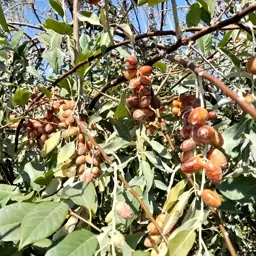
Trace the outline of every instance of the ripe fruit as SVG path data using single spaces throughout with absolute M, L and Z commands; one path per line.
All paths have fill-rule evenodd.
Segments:
M 116 206 L 116 211 L 122 218 L 126 220 L 130 219 L 133 215 L 133 212 L 131 208 L 127 203 L 123 202 L 118 202 Z
M 204 163 L 202 159 L 199 155 L 196 156 L 191 158 L 185 162 L 181 164 L 181 170 L 185 172 L 186 173 L 193 173 L 202 171 L 202 170 L 204 167 Z
M 146 85 L 146 86 L 150 84 L 151 84 L 152 81 L 150 77 L 146 76 L 140 76 L 140 82 L 142 85 Z
M 96 178 L 100 176 L 101 172 L 100 168 L 96 166 L 94 166 L 91 171 L 92 175 L 93 173 L 94 178 Z
M 188 122 L 192 124 L 193 125 L 198 125 L 198 126 L 202 125 L 207 121 L 208 117 L 208 112 L 205 108 L 201 107 L 196 107 L 198 108 L 194 108 L 191 112 L 188 118 Z
M 81 155 L 77 157 L 76 160 L 76 164 L 79 165 L 85 163 L 86 159 L 86 156 L 82 155 Z
M 217 115 L 215 111 L 211 110 L 212 111 L 208 111 L 208 120 L 213 120 L 217 118 Z
M 214 208 L 217 208 L 221 206 L 221 199 L 216 193 L 211 190 L 207 189 L 204 189 L 202 192 L 201 197 L 205 203 L 207 205 Z
M 131 90 L 138 90 L 139 89 L 141 85 L 139 79 L 132 79 L 131 81 L 130 79 L 129 88 Z
M 139 75 L 142 76 L 149 76 L 150 75 L 152 71 L 152 67 L 150 66 L 141 66 L 138 71 Z
M 219 164 L 221 167 L 225 167 L 227 164 L 228 163 L 227 160 L 226 156 L 218 149 L 216 148 L 214 149 L 210 149 L 212 150 L 208 151 L 207 155 L 207 159 L 211 160 L 215 163 Z
M 46 124 L 44 128 L 45 132 L 47 133 L 51 133 L 54 129 L 54 127 L 50 124 Z
M 62 114 L 62 117 L 65 118 L 66 118 L 71 115 L 73 111 L 70 109 L 65 110 Z
M 172 107 L 175 107 L 180 108 L 181 106 L 181 102 L 178 100 L 173 100 L 172 103 Z
M 196 147 L 196 145 L 195 141 L 191 138 L 189 139 L 188 139 L 184 141 L 183 142 L 180 147 L 180 149 L 184 152 L 192 150 Z
M 176 115 L 180 115 L 180 112 L 181 114 L 180 108 L 174 107 L 172 109 L 172 114 Z
M 130 70 L 126 70 L 124 73 L 125 78 L 128 80 L 130 80 L 136 77 L 137 73 L 137 70 L 135 69 L 128 69 Z
M 180 159 L 180 160 L 182 163 L 185 162 L 191 158 L 194 157 L 194 150 L 189 150 L 191 151 L 182 152 Z
M 140 103 L 139 97 L 135 96 L 132 96 L 126 99 L 127 104 L 131 106 L 131 107 L 138 108 Z
M 155 112 L 154 114 L 154 111 L 148 108 L 145 108 L 141 109 L 145 115 L 146 117 L 150 117 L 154 116 Z
M 144 96 L 150 96 L 151 94 L 151 89 L 143 85 L 141 85 L 139 89 L 139 94 L 141 97 Z
M 151 97 L 149 96 L 144 96 L 142 97 L 141 97 L 139 106 L 142 108 L 145 108 L 149 106 L 151 102 Z
M 145 118 L 146 115 L 145 115 L 144 111 L 140 110 L 141 109 L 136 109 L 133 113 L 133 119 L 137 121 L 140 121 Z
M 79 134 L 78 137 L 78 142 L 81 143 L 85 143 L 85 140 L 83 134 Z
M 254 75 L 256 74 L 256 56 L 251 56 L 253 57 L 250 57 L 246 65 L 247 69 L 248 72 Z
M 48 139 L 48 135 L 46 134 L 42 134 L 40 138 L 42 142 L 44 142 Z
M 82 146 L 80 146 L 77 151 L 77 154 L 80 156 L 84 155 L 87 151 L 87 147 L 84 145 Z
M 182 137 L 187 138 L 191 137 L 192 133 L 192 126 L 190 124 L 186 124 L 181 128 L 180 133 Z
M 69 127 L 68 129 L 63 131 L 62 134 L 62 135 L 64 139 L 68 139 L 70 137 L 74 136 L 78 134 L 78 128 L 76 127 Z
M 223 176 L 221 166 L 216 163 L 210 160 L 205 163 L 205 171 L 206 175 L 210 181 L 211 181 L 215 184 L 217 184 L 221 182 Z
M 126 61 L 125 64 L 128 69 L 137 69 L 137 60 L 136 56 L 129 56 Z
M 159 235 L 149 235 L 144 241 L 144 246 L 149 248 L 153 247 L 161 242 L 161 236 Z
M 197 137 L 203 142 L 207 144 L 212 144 L 210 143 L 214 140 L 216 131 L 215 130 L 215 129 L 207 125 L 204 125 L 200 127 L 197 131 Z
M 101 0 L 89 0 L 88 3 L 94 5 L 98 4 L 100 1 Z
M 89 182 L 93 180 L 94 176 L 93 175 L 90 171 L 90 170 L 87 169 L 80 175 L 79 180 L 82 181 Z
M 85 166 L 86 168 L 85 164 L 80 164 L 82 165 L 77 166 L 77 174 L 80 175 L 85 171 Z

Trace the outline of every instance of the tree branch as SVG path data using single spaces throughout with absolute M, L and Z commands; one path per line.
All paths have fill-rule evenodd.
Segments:
M 177 56 L 171 55 L 167 55 L 166 58 L 171 61 L 178 63 L 191 70 L 197 75 L 202 77 L 208 80 L 213 84 L 214 84 L 219 88 L 221 89 L 223 93 L 229 97 L 239 105 L 242 109 L 243 110 L 248 113 L 255 119 L 256 119 L 256 109 L 249 104 L 243 100 L 239 99 L 239 98 L 236 93 L 235 93 L 226 86 L 222 81 L 210 74 L 205 71 L 204 71 L 199 68 L 193 63 L 185 60 Z

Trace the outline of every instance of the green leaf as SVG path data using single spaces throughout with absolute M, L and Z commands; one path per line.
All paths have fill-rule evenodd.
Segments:
M 99 18 L 95 13 L 87 11 L 81 11 L 77 13 L 77 16 L 80 21 L 87 22 L 93 25 L 96 25 L 101 26 L 101 24 Z
M 54 247 L 47 251 L 46 256 L 81 256 L 79 255 L 93 256 L 96 254 L 95 253 L 99 248 L 98 242 L 96 237 L 94 234 L 87 230 L 78 230 L 69 234 L 60 242 Z
M 163 145 L 158 142 L 154 140 L 152 140 L 151 139 L 150 144 L 153 150 L 157 152 L 161 157 L 168 159 L 172 159 L 172 157 L 170 153 L 168 152 L 167 148 L 163 146 Z
M 145 235 L 145 232 L 136 232 L 136 233 L 128 235 L 125 238 L 126 242 L 132 249 L 136 249 L 137 246 L 141 240 Z
M 206 10 L 204 9 L 206 8 L 201 7 L 200 10 L 201 14 L 200 16 L 202 21 L 204 21 L 209 27 L 211 24 L 211 17 L 210 13 Z
M 2 4 L 0 4 L 0 24 L 3 29 L 5 32 L 9 32 L 8 25 L 5 18 L 2 7 Z
M 36 205 L 34 207 L 23 219 L 21 223 L 20 231 L 21 235 L 19 247 L 21 249 L 30 244 L 47 237 L 51 235 L 61 226 L 65 219 L 69 208 L 67 204 L 63 203 L 48 202 L 44 202 Z
M 122 94 L 118 107 L 116 109 L 114 116 L 114 118 L 131 117 L 131 115 L 126 103 L 126 98 L 125 94 Z
M 137 250 L 138 251 L 134 251 L 132 255 L 133 256 L 150 256 L 150 252 L 148 252 Z
M 41 77 L 36 69 L 32 66 L 27 66 L 26 69 L 27 72 L 34 76 L 38 78 L 42 78 Z
M 54 172 L 52 171 L 48 171 L 43 174 L 45 175 L 39 176 L 35 179 L 34 180 L 35 183 L 43 186 L 44 185 L 50 184 L 49 183 L 52 179 L 54 176 Z
M 198 1 L 206 11 L 208 11 L 212 18 L 214 15 L 216 4 L 216 0 L 198 0 Z
M 199 3 L 195 3 L 190 6 L 190 10 L 188 12 L 186 16 L 186 22 L 188 26 L 189 27 L 193 26 L 197 26 L 198 25 L 200 21 L 200 17 L 201 11 Z
M 23 252 L 17 250 L 19 249 L 15 247 L 14 248 L 13 244 L 7 243 L 2 243 L 1 247 L 0 248 L 0 255 L 3 256 L 24 256 Z
M 61 2 L 60 0 L 49 0 L 49 2 L 52 8 L 62 17 L 64 17 L 64 11 L 62 7 Z
M 138 5 L 139 6 L 141 6 L 147 3 L 149 0 L 139 0 Z
M 43 93 L 45 93 L 43 94 L 49 98 L 53 97 L 52 96 L 52 92 L 48 89 L 45 87 L 41 86 L 37 86 L 38 89 Z
M 20 192 L 18 188 L 18 187 L 5 184 L 0 184 L 0 205 L 1 207 L 7 203 L 11 197 L 11 196 L 20 194 Z
M 46 140 L 46 141 L 41 152 L 41 156 L 44 157 L 47 155 L 58 145 L 60 137 L 61 137 L 61 131 L 59 131 L 57 132 L 52 134 L 50 138 Z
M 74 154 L 76 149 L 75 144 L 75 143 L 73 140 L 72 142 L 66 143 L 60 150 L 57 157 L 57 164 L 61 164 L 65 162 L 67 160 Z
M 167 65 L 165 65 L 167 64 L 161 61 L 156 61 L 158 62 L 154 63 L 154 67 L 155 66 L 162 72 L 166 72 Z
M 133 144 L 132 142 L 128 142 L 128 141 L 123 139 L 119 137 L 117 137 L 113 142 L 109 143 L 105 144 L 107 143 L 101 144 L 101 145 L 104 150 L 107 154 L 112 152 L 116 153 L 119 149 L 128 147 L 128 146 Z
M 52 50 L 47 51 L 42 54 L 42 56 L 49 64 L 53 69 L 56 74 L 58 73 L 62 66 L 64 62 L 65 55 L 61 50 L 57 48 L 53 48 Z
M 143 160 L 141 161 L 140 162 L 140 168 L 142 171 L 143 175 L 146 180 L 146 184 L 147 190 L 148 191 L 150 190 L 153 184 L 154 176 L 154 171 L 149 164 L 149 163 Z
M 236 68 L 240 70 L 240 66 L 241 62 L 238 58 L 227 49 L 223 47 L 219 47 L 218 49 L 217 47 L 217 50 L 226 55 L 230 60 L 236 67 Z
M 226 45 L 230 38 L 232 34 L 232 33 L 231 29 L 230 31 L 226 32 L 221 41 L 219 42 L 218 47 L 222 47 L 226 46 Z
M 209 55 L 211 50 L 212 42 L 212 36 L 213 35 L 209 34 L 207 35 L 206 35 L 198 39 L 197 42 L 200 49 L 204 54 Z
M 96 192 L 94 185 L 90 182 L 79 182 L 72 186 L 66 186 L 63 190 L 61 194 L 62 197 L 67 197 L 71 199 L 74 203 L 78 205 L 83 206 L 93 213 L 94 214 L 96 213 L 98 204 Z
M 29 213 L 33 208 L 36 205 L 29 203 L 15 203 L 4 207 L 0 210 L 0 240 L 3 241 L 16 241 L 20 239 L 20 226 L 21 222 L 25 215 Z
M 184 231 L 180 232 L 173 238 L 169 240 L 168 239 L 168 244 L 169 252 L 168 256 L 187 256 L 189 252 L 192 248 L 196 238 L 196 234 L 195 231 L 191 230 L 189 231 Z
M 253 23 L 251 24 L 256 25 L 256 14 L 254 13 L 249 13 L 248 18 L 249 16 L 249 20 Z
M 13 49 L 17 49 L 17 48 L 19 45 L 21 40 L 24 33 L 24 29 L 21 29 L 17 31 L 12 38 L 11 42 L 11 46 Z
M 15 107 L 17 105 L 21 106 L 25 106 L 28 103 L 29 99 L 31 93 L 28 91 L 24 89 L 19 89 L 21 90 L 17 90 L 12 98 L 12 103 Z
M 147 2 L 148 6 L 154 6 L 160 3 L 165 2 L 167 1 L 165 0 L 148 0 Z
M 45 28 L 54 30 L 56 32 L 63 35 L 72 35 L 73 30 L 71 26 L 64 22 L 60 22 L 56 20 L 49 18 L 45 20 L 44 26 Z
M 168 211 L 177 201 L 180 195 L 183 193 L 187 183 L 186 182 L 185 180 L 182 180 L 176 184 L 171 190 L 168 196 L 168 197 L 165 202 L 163 207 L 163 211 Z
M 135 38 L 133 33 L 129 25 L 130 24 L 121 24 L 117 25 L 124 31 L 124 33 L 129 39 L 130 41 L 135 43 Z
M 132 140 L 129 129 L 128 128 L 122 120 L 116 120 L 112 118 L 110 118 L 110 120 L 111 122 L 118 134 L 121 138 L 130 142 Z
M 235 201 L 240 200 L 246 197 L 248 198 L 251 197 L 256 197 L 256 179 L 252 176 L 245 177 L 242 175 L 239 176 L 234 178 L 230 178 L 220 184 L 217 185 L 217 187 L 224 196 L 231 200 Z

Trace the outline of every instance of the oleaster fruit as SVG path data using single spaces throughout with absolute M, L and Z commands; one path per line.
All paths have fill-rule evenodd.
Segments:
M 256 75 L 256 56 L 251 56 L 253 57 L 250 57 L 246 65 L 247 69 L 248 72 L 254 75 Z
M 217 194 L 213 191 L 209 189 L 204 189 L 201 194 L 201 197 L 205 203 L 205 204 L 209 206 L 209 207 L 218 208 L 220 207 L 222 202 L 221 199 L 218 194 Z

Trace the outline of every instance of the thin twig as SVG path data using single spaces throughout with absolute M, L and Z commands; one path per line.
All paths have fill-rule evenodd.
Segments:
M 87 220 L 82 217 L 74 212 L 70 209 L 69 208 L 69 213 L 72 217 L 73 216 L 87 224 L 99 232 L 102 233 L 103 231 L 96 226 L 94 224 Z
M 177 7 L 176 0 L 171 0 L 172 5 L 173 15 L 175 26 L 177 40 L 181 40 L 180 39 L 182 35 L 181 33 L 180 26 L 178 16 Z

